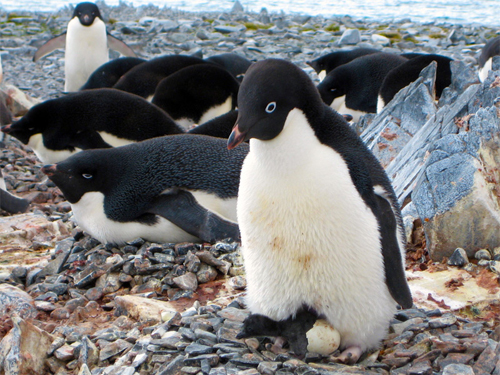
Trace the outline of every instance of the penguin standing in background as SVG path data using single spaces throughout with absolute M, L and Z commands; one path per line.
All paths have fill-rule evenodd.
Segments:
M 479 66 L 479 73 L 478 71 L 480 81 L 483 82 L 485 81 L 487 77 L 489 72 L 492 68 L 492 60 L 494 56 L 500 55 L 500 36 L 490 39 L 482 49 L 478 60 Z
M 238 119 L 228 142 L 229 150 L 250 139 L 250 150 L 242 166 L 237 206 L 247 284 L 246 304 L 252 314 L 260 314 L 278 322 L 299 316 L 306 309 L 324 319 L 340 332 L 342 352 L 337 360 L 350 363 L 356 362 L 364 351 L 376 348 L 385 337 L 398 304 L 405 308 L 412 307 L 412 297 L 404 274 L 405 244 L 399 206 L 390 182 L 379 162 L 341 116 L 323 103 L 313 83 L 305 72 L 290 62 L 273 59 L 254 63 L 246 73 L 238 95 Z
M 116 50 L 126 56 L 137 56 L 126 44 L 107 33 L 105 24 L 102 18 L 99 10 L 95 3 L 83 2 L 78 4 L 75 8 L 72 18 L 68 24 L 66 32 L 50 40 L 40 47 L 35 54 L 34 59 L 35 62 L 52 51 L 58 48 L 65 48 L 65 92 L 77 91 L 85 84 L 89 77 L 96 69 L 109 60 L 109 56 L 108 47 L 112 49 Z

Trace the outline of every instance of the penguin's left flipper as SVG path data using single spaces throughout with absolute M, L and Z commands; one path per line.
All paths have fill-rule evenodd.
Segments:
M 398 229 L 395 215 L 390 203 L 385 197 L 375 194 L 377 204 L 379 208 L 377 214 L 380 228 L 382 251 L 384 262 L 386 281 L 389 290 L 392 296 L 404 309 L 411 308 L 413 304 L 411 293 L 407 283 L 403 265 L 403 261 L 397 237 L 397 233 Z
M 2 189 L 0 189 L 0 209 L 8 212 L 13 214 L 17 213 L 21 213 L 26 211 L 29 205 L 29 201 L 25 199 L 17 197 Z
M 65 48 L 66 40 L 66 32 L 49 40 L 40 47 L 36 52 L 33 59 L 34 62 L 38 61 L 41 58 L 59 48 Z
M 108 47 L 112 49 L 121 53 L 122 55 L 132 57 L 137 57 L 136 53 L 126 44 L 122 41 L 112 36 L 112 35 L 108 33 L 107 35 L 107 39 Z
M 153 204 L 147 212 L 162 216 L 188 233 L 193 235 L 204 241 L 212 243 L 227 238 L 232 238 L 236 240 L 240 238 L 239 228 L 237 224 L 224 219 L 200 205 L 191 193 L 183 190 L 177 190 L 167 194 L 163 194 L 154 200 Z

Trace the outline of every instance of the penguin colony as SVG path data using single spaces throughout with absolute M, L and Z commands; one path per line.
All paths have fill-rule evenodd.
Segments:
M 310 348 L 317 322 L 339 331 L 342 351 L 337 360 L 354 364 L 365 351 L 376 348 L 384 338 L 397 306 L 412 307 L 412 297 L 404 275 L 405 242 L 399 206 L 390 182 L 379 163 L 349 126 L 346 118 L 357 121 L 362 114 L 380 112 L 400 89 L 412 82 L 431 61 L 437 61 L 437 96 L 451 81 L 450 58 L 437 55 L 395 55 L 368 49 L 337 51 L 308 62 L 322 80 L 317 87 L 301 69 L 285 60 L 266 60 L 253 63 L 232 53 L 203 58 L 191 56 L 163 56 L 148 60 L 138 58 L 130 47 L 107 33 L 100 11 L 94 3 L 79 3 L 65 33 L 45 43 L 35 54 L 34 62 L 58 48 L 65 48 L 65 91 L 73 93 L 37 104 L 20 121 L 3 120 L 2 131 L 28 145 L 45 165 L 41 170 L 58 186 L 71 205 L 77 224 L 101 242 L 122 244 L 140 236 L 155 242 L 214 241 L 229 237 L 241 240 L 248 286 L 246 300 L 251 313 L 238 337 L 280 336 L 288 340 L 290 350 L 301 358 Z M 7 192 L 0 178 L 0 209 L 10 212 L 24 212 L 30 203 Z M 491 67 L 491 57 L 498 54 L 499 36 L 486 45 L 480 59 L 482 81 Z M 125 56 L 109 62 L 108 48 L 115 49 Z

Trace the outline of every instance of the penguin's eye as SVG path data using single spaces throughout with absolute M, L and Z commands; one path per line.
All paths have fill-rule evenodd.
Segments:
M 268 113 L 273 113 L 276 108 L 276 102 L 270 102 L 266 107 L 265 111 Z
M 92 174 L 84 173 L 81 175 L 86 179 L 91 179 L 93 177 Z
M 333 88 L 329 90 L 332 92 L 337 91 L 335 90 L 337 89 Z
M 33 126 L 32 128 L 28 128 L 29 131 L 33 131 L 34 130 Z

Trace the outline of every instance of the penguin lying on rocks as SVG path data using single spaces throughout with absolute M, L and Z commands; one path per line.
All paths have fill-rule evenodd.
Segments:
M 157 85 L 165 78 L 183 68 L 197 64 L 207 64 L 209 63 L 200 58 L 192 56 L 180 55 L 166 55 L 149 60 L 131 69 L 119 79 L 117 83 L 113 87 L 117 89 L 141 96 L 149 101 L 153 98 Z
M 196 64 L 181 69 L 165 78 L 158 84 L 151 102 L 165 111 L 179 124 L 188 129 L 195 124 L 201 124 L 230 111 L 235 108 L 239 83 L 227 70 L 214 64 Z
M 340 113 L 353 115 L 353 121 L 358 121 L 361 116 L 367 113 L 376 113 L 378 94 L 383 81 L 385 77 L 390 71 L 408 60 L 409 59 L 390 53 L 380 52 L 359 57 L 332 70 L 317 87 L 324 102 Z
M 143 59 L 135 57 L 123 57 L 114 59 L 102 65 L 93 72 L 85 84 L 79 89 L 82 90 L 100 88 L 109 88 L 115 85 L 120 78 L 127 72 L 134 67 L 146 61 Z
M 277 322 L 298 319 L 304 306 L 321 316 L 340 333 L 342 353 L 336 359 L 354 364 L 363 352 L 376 348 L 385 337 L 398 304 L 405 308 L 412 307 L 412 297 L 404 272 L 405 249 L 404 232 L 398 203 L 390 182 L 379 162 L 341 116 L 323 103 L 319 94 L 308 75 L 292 63 L 283 60 L 272 59 L 255 62 L 246 73 L 238 95 L 238 118 L 227 147 L 231 150 L 246 140 L 250 140 L 250 150 L 242 166 L 237 206 L 247 284 L 246 304 L 251 313 L 262 315 Z
M 105 24 L 101 16 L 99 9 L 96 4 L 88 2 L 81 2 L 75 7 L 72 18 L 68 24 L 66 32 L 48 41 L 37 50 L 34 57 L 35 62 L 44 56 L 59 48 L 65 48 L 65 83 L 64 92 L 78 91 L 83 86 L 91 74 L 100 66 L 109 60 L 109 55 L 108 48 L 116 50 L 126 56 L 136 56 L 132 49 L 123 42 L 107 33 Z
M 2 127 L 2 131 L 16 138 L 33 149 L 38 158 L 44 163 L 54 163 L 60 161 L 81 150 L 95 148 L 104 148 L 115 147 L 159 136 L 184 133 L 183 129 L 172 120 L 165 112 L 138 96 L 113 89 L 105 88 L 77 92 L 60 98 L 48 100 L 34 106 L 18 121 L 11 125 Z
M 236 203 L 241 165 L 248 151 L 247 144 L 234 154 L 226 149 L 226 140 L 207 136 L 182 134 L 156 138 L 116 148 L 88 150 L 82 151 L 59 163 L 42 167 L 42 171 L 57 185 L 71 205 L 75 220 L 81 228 L 103 243 L 123 244 L 139 237 L 155 242 L 163 243 L 167 242 L 202 241 L 212 242 L 226 238 L 239 239 L 239 232 L 236 217 Z
M 380 113 L 383 109 L 401 89 L 418 79 L 420 72 L 433 61 L 437 63 L 435 87 L 435 95 L 437 100 L 441 95 L 443 90 L 451 84 L 451 77 L 452 75 L 450 65 L 452 59 L 446 56 L 434 54 L 422 54 L 412 58 L 388 72 L 383 81 L 379 91 L 379 95 L 377 105 L 377 113 Z
M 380 52 L 379 50 L 371 48 L 357 48 L 350 50 L 342 50 L 333 52 L 322 56 L 314 60 L 307 62 L 316 72 L 321 81 L 326 77 L 326 75 L 334 69 L 341 65 L 345 64 L 359 57 L 366 55 Z

